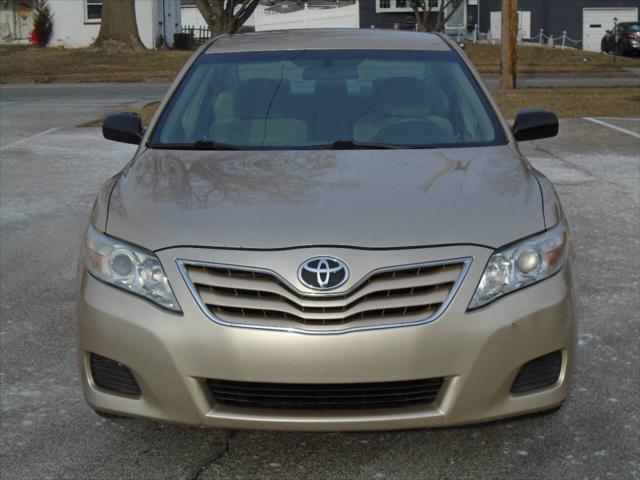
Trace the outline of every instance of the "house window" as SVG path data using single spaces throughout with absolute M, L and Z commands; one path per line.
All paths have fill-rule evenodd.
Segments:
M 103 0 L 85 0 L 85 20 L 88 22 L 96 23 L 101 21 L 102 11 L 102 6 Z
M 412 2 L 411 0 L 376 0 L 376 12 L 413 12 Z M 441 0 L 425 0 L 425 4 L 433 11 L 437 11 L 440 6 Z

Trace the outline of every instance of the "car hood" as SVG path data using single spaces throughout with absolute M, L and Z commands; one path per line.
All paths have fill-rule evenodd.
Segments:
M 508 146 L 434 150 L 261 151 L 192 151 L 147 149 L 124 170 L 111 195 L 108 213 L 107 233 L 153 250 L 179 246 L 269 249 L 308 246 L 342 246 L 386 248 L 456 244 L 473 244 L 496 247 L 543 230 L 544 224 L 540 188 L 528 165 Z

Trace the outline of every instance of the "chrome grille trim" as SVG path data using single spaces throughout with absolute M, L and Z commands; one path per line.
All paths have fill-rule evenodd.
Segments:
M 361 331 L 408 327 L 429 323 L 438 319 L 448 307 L 454 297 L 467 274 L 473 261 L 473 257 L 461 257 L 447 260 L 393 266 L 376 269 L 370 272 L 348 290 L 341 292 L 302 292 L 275 271 L 266 268 L 190 260 L 180 258 L 176 259 L 177 267 L 184 281 L 201 311 L 212 321 L 220 325 L 232 327 L 316 335 L 333 335 Z M 349 326 L 342 324 L 342 328 L 329 329 L 305 328 L 301 326 L 276 326 L 227 321 L 215 315 L 203 300 L 187 270 L 188 266 L 222 270 L 234 270 L 240 272 L 253 273 L 257 276 L 267 275 L 274 278 L 285 288 L 301 300 L 308 299 L 345 299 L 362 288 L 366 288 L 366 284 L 372 277 L 391 272 L 423 268 L 436 268 L 460 263 L 461 268 L 446 297 L 436 311 L 426 317 L 411 321 L 374 325 L 361 325 Z M 308 325 L 312 327 L 317 325 Z

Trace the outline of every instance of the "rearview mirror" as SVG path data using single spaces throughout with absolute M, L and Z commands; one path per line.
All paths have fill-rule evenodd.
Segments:
M 558 119 L 555 113 L 549 111 L 534 109 L 527 109 L 519 112 L 516 117 L 512 130 L 514 136 L 517 141 L 526 141 L 553 137 L 557 135 L 559 130 Z
M 102 129 L 104 138 L 115 141 L 125 143 L 139 145 L 144 133 L 144 129 L 142 125 L 142 119 L 138 113 L 127 112 L 129 113 L 119 113 L 108 116 L 104 121 Z

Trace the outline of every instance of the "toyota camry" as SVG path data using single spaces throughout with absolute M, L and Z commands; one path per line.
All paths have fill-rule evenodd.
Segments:
M 576 335 L 569 227 L 552 183 L 520 154 L 518 142 L 556 136 L 559 122 L 552 112 L 525 109 L 507 124 L 464 52 L 444 35 L 376 30 L 312 30 L 218 36 L 201 47 L 181 71 L 146 129 L 137 114 L 119 112 L 104 120 L 104 137 L 138 146 L 132 160 L 100 189 L 84 237 L 79 273 L 78 318 L 80 374 L 86 401 L 97 413 L 224 428 L 319 430 L 372 430 L 458 425 L 558 409 L 569 393 Z

